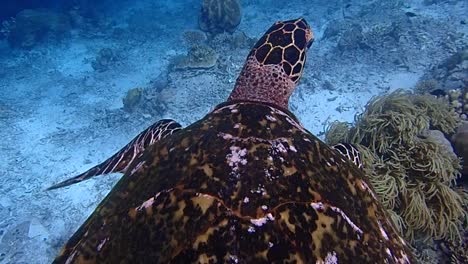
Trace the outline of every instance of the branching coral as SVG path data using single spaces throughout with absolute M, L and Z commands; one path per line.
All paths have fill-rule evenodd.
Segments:
M 355 127 L 344 133 L 343 126 L 338 123 L 333 124 L 327 132 L 327 140 L 347 142 L 357 145 L 360 151 L 364 165 L 364 170 L 384 206 L 389 210 L 389 214 L 406 238 L 412 241 L 420 238 L 425 239 L 445 239 L 459 242 L 461 238 L 459 230 L 467 216 L 463 208 L 466 199 L 453 189 L 456 180 L 460 173 L 460 162 L 443 135 L 453 133 L 459 124 L 457 117 L 450 109 L 447 103 L 429 96 L 415 95 L 405 92 L 397 91 L 392 94 L 373 99 L 367 106 L 366 111 L 357 117 Z M 436 137 L 437 133 L 430 133 L 436 130 L 442 136 Z

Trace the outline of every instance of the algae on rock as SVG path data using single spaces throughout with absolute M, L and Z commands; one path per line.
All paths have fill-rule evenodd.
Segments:
M 128 90 L 126 96 L 122 99 L 123 103 L 123 107 L 125 111 L 129 112 L 133 112 L 140 101 L 142 97 L 143 91 L 143 90 L 144 89 L 136 87 L 138 88 L 135 88 Z
M 210 47 L 206 45 L 195 45 L 190 48 L 188 55 L 175 58 L 173 65 L 175 70 L 196 69 L 206 69 L 211 68 L 215 66 L 218 59 L 218 55 L 216 51 Z

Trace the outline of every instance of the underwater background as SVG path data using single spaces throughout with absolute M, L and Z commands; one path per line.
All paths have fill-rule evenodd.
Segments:
M 100 177 L 58 190 L 44 191 L 47 187 L 85 171 L 108 158 L 148 126 L 163 118 L 171 118 L 186 126 L 201 118 L 229 95 L 251 47 L 274 21 L 304 17 L 311 26 L 315 36 L 302 79 L 290 102 L 290 108 L 309 131 L 328 143 L 349 142 L 359 145 L 364 158 L 365 170 L 382 202 L 406 239 L 411 242 L 419 259 L 424 263 L 467 263 L 467 166 L 462 159 L 468 159 L 468 19 L 468 2 L 455 0 L 365 1 L 264 0 L 106 1 L 77 0 L 73 1 L 24 1 L 0 1 L 0 263 L 50 263 L 67 240 L 93 211 L 122 175 L 116 174 Z M 215 13 L 209 6 L 219 6 Z

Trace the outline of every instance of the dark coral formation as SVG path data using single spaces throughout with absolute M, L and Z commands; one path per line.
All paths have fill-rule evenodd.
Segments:
M 98 53 L 96 57 L 91 63 L 92 68 L 98 72 L 102 72 L 106 71 L 110 68 L 117 62 L 120 60 L 119 57 L 113 49 L 109 48 L 102 48 Z
M 423 76 L 417 85 L 418 92 L 423 93 L 429 93 L 437 89 L 441 89 L 447 91 L 453 89 L 463 89 L 468 87 L 468 49 L 464 49 L 457 52 L 433 67 Z
M 448 91 L 448 93 L 447 97 L 450 103 L 450 105 L 454 110 L 460 117 L 463 120 L 468 120 L 468 86 L 464 89 L 453 89 Z
M 3 32 L 6 36 L 11 47 L 28 49 L 34 46 L 46 37 L 50 37 L 56 39 L 62 39 L 71 28 L 70 18 L 68 16 L 45 9 L 26 9 L 17 14 L 15 18 L 8 23 L 4 25 Z
M 142 88 L 135 88 L 128 90 L 128 91 L 126 95 L 122 100 L 124 108 L 125 111 L 129 112 L 133 112 L 142 98 L 143 90 Z
M 363 28 L 358 24 L 352 24 L 348 30 L 344 31 L 340 38 L 338 39 L 337 48 L 342 52 L 349 50 L 361 48 L 367 48 L 367 46 L 364 41 Z
M 467 216 L 463 206 L 467 203 L 466 196 L 456 191 L 454 187 L 457 179 L 460 175 L 461 166 L 459 158 L 455 155 L 445 135 L 454 133 L 459 123 L 457 116 L 450 108 L 446 101 L 429 96 L 415 95 L 405 92 L 397 91 L 391 94 L 373 99 L 367 106 L 366 111 L 358 117 L 355 126 L 351 128 L 341 123 L 334 124 L 327 134 L 327 138 L 336 143 L 338 141 L 356 144 L 362 153 L 365 171 L 380 199 L 402 232 L 409 240 L 414 241 L 419 238 L 428 239 L 445 239 L 453 241 L 460 241 L 461 237 L 460 230 Z
M 463 161 L 463 173 L 464 175 L 468 175 L 468 122 L 464 122 L 458 129 L 456 133 L 453 135 L 452 140 L 455 150 L 460 157 L 462 157 Z
M 201 30 L 214 34 L 225 32 L 233 32 L 239 24 L 241 20 L 241 11 L 240 2 L 237 0 L 203 0 L 201 12 L 199 19 L 199 25 Z

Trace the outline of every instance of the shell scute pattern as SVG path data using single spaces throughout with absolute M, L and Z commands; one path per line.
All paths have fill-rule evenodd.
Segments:
M 349 162 L 341 162 L 337 153 L 309 134 L 305 134 L 297 122 L 289 122 L 285 117 L 295 120 L 294 116 L 286 110 L 271 110 L 271 106 L 254 103 L 242 102 L 220 107 L 203 119 L 158 144 L 152 151 L 144 154 L 144 159 L 148 161 L 130 177 L 122 179 L 116 188 L 119 192 L 103 202 L 97 210 L 99 221 L 95 221 L 86 229 L 97 230 L 82 250 L 93 252 L 99 247 L 106 261 L 128 259 L 138 256 L 140 260 L 151 259 L 161 262 L 195 262 L 201 259 L 228 262 L 233 259 L 269 263 L 286 259 L 307 263 L 311 261 L 324 261 L 330 255 L 344 261 L 370 261 L 383 256 L 387 246 L 397 257 L 400 249 L 391 247 L 382 234 L 373 234 L 372 230 L 386 229 L 387 239 L 394 239 L 398 237 L 386 222 L 370 194 L 356 185 L 354 174 L 359 169 L 349 166 Z M 105 254 L 107 249 L 115 253 L 114 241 L 119 241 L 119 254 L 111 256 Z M 380 245 L 375 252 L 366 245 Z M 269 174 L 256 172 L 267 168 Z M 233 135 L 228 138 L 222 137 L 220 133 Z M 233 128 L 239 122 L 244 128 Z M 121 241 L 135 241 L 129 244 Z M 149 248 L 159 248 L 150 252 Z M 290 150 L 293 145 L 296 151 Z

